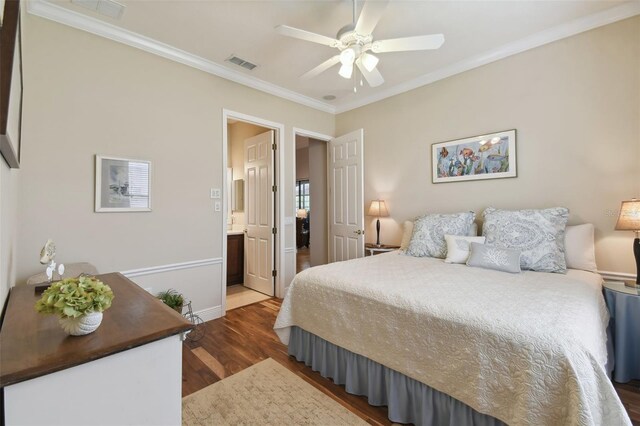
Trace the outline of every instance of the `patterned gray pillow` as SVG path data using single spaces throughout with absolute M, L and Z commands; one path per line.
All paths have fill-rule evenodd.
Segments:
M 483 213 L 484 221 L 483 234 L 486 238 L 486 244 L 502 248 L 508 248 L 522 250 L 521 265 L 522 269 L 544 272 L 553 272 L 566 273 L 565 247 L 564 245 L 566 224 L 568 219 L 569 209 L 559 207 L 540 210 L 527 210 L 511 211 L 488 208 Z
M 426 257 L 445 258 L 447 249 L 444 234 L 465 236 L 468 235 L 471 226 L 475 219 L 475 212 L 461 212 L 463 213 L 445 214 L 428 214 L 415 219 L 411 240 L 407 249 L 407 254 L 416 257 Z
M 503 248 L 472 242 L 470 245 L 470 254 L 466 264 L 469 266 L 495 270 L 512 273 L 521 273 L 520 261 L 521 255 L 521 250 Z

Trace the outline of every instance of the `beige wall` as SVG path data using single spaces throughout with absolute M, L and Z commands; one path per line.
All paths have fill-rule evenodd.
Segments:
M 400 223 L 421 213 L 473 210 L 479 214 L 488 206 L 511 209 L 548 207 L 562 205 L 571 209 L 570 223 L 593 222 L 597 230 L 597 257 L 599 269 L 635 273 L 631 247 L 632 233 L 613 230 L 620 201 L 640 194 L 640 17 L 635 17 L 525 52 L 435 83 L 337 116 L 336 135 L 363 127 L 365 132 L 365 203 L 379 197 L 387 201 L 391 217 L 382 220 L 382 243 L 400 243 Z M 518 177 L 513 179 L 432 185 L 430 149 L 432 143 L 514 128 L 518 131 Z M 368 219 L 367 241 L 376 237 L 372 219 Z
M 309 149 L 308 145 L 301 148 L 296 148 L 296 181 L 309 179 Z
M 233 180 L 244 179 L 244 141 L 249 138 L 268 131 L 268 129 L 248 123 L 239 121 L 228 125 L 228 164 L 233 170 Z M 235 211 L 232 213 L 233 223 L 237 227 L 245 226 L 245 218 L 244 211 Z
M 327 181 L 327 142 L 317 140 L 313 139 L 309 139 L 308 154 L 308 164 L 310 188 L 310 261 L 311 266 L 321 265 L 328 263 L 328 240 Z
M 426 211 L 452 211 L 472 209 L 479 213 L 489 205 L 512 208 L 565 205 L 572 210 L 571 223 L 592 222 L 597 226 L 597 252 L 600 269 L 633 273 L 630 233 L 612 231 L 620 200 L 640 195 L 640 20 L 636 17 L 547 45 L 335 117 L 210 75 L 118 43 L 27 14 L 24 20 L 24 110 L 22 168 L 19 173 L 1 166 L 0 231 L 0 298 L 6 297 L 7 287 L 41 270 L 37 254 L 48 237 L 57 242 L 60 262 L 91 261 L 102 271 L 126 270 L 222 256 L 222 213 L 214 213 L 208 189 L 222 186 L 223 176 L 221 115 L 224 108 L 285 124 L 285 164 L 292 164 L 294 155 L 293 126 L 325 134 L 342 134 L 361 127 L 365 129 L 365 202 L 378 197 L 385 199 L 393 217 L 382 220 L 382 242 L 400 242 L 400 222 Z M 430 178 L 430 145 L 435 142 L 509 128 L 518 128 L 518 179 L 433 185 Z M 153 163 L 153 213 L 94 214 L 94 154 L 150 159 Z M 198 310 L 220 305 L 220 265 L 142 277 L 135 280 L 157 291 L 172 285 L 193 298 Z M 286 246 L 294 250 L 295 227 L 286 226 Z M 293 168 L 284 167 L 286 187 L 293 187 L 295 179 Z M 293 192 L 285 191 L 286 212 L 294 212 Z M 367 228 L 369 241 L 375 234 L 371 220 Z
M 278 98 L 94 35 L 29 15 L 24 23 L 25 116 L 23 134 L 23 165 L 20 182 L 18 269 L 18 282 L 41 269 L 36 256 L 45 240 L 52 237 L 57 243 L 60 262 L 91 261 L 102 271 L 120 271 L 204 259 L 219 259 L 222 255 L 222 212 L 214 212 L 209 188 L 221 188 L 226 168 L 223 159 L 222 108 L 285 124 L 285 160 L 293 161 L 293 127 L 300 127 L 327 134 L 334 134 L 334 116 Z M 94 154 L 148 159 L 153 162 L 153 211 L 149 213 L 94 213 Z M 156 284 L 154 291 L 170 285 L 185 292 L 199 310 L 220 306 L 221 264 L 215 264 L 170 279 L 140 280 Z M 294 226 L 285 228 L 287 247 L 294 247 Z M 294 187 L 293 170 L 285 170 L 287 186 Z M 286 210 L 293 213 L 293 195 L 286 194 Z
M 14 285 L 16 275 L 17 255 L 17 227 L 18 183 L 19 169 L 10 169 L 2 157 L 0 157 L 0 311 L 1 311 L 10 288 Z M 38 253 L 33 254 L 37 263 L 39 259 Z

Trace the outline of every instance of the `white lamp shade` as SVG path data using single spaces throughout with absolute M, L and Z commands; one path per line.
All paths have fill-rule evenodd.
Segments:
M 633 231 L 640 232 L 640 200 L 632 199 L 631 201 L 622 201 L 620 212 L 615 229 L 618 230 L 628 230 Z
M 375 56 L 366 52 L 362 54 L 361 59 L 362 63 L 367 71 L 371 72 L 375 68 L 379 61 L 379 59 Z
M 303 218 L 303 219 L 307 217 L 307 211 L 304 209 L 298 209 L 297 212 L 296 216 L 299 218 Z
M 339 71 L 339 75 L 346 79 L 350 79 L 352 75 L 353 69 L 353 65 L 351 64 L 343 64 L 340 69 Z
M 372 200 L 370 206 L 368 210 L 368 215 L 371 216 L 384 217 L 388 217 L 389 213 L 384 200 Z
M 344 65 L 350 65 L 352 66 L 355 60 L 355 51 L 351 48 L 347 48 L 340 53 L 340 62 Z

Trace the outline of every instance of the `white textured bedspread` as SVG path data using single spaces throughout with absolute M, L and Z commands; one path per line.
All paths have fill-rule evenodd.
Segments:
M 326 340 L 389 367 L 453 397 L 481 412 L 513 425 L 631 425 L 630 421 L 606 373 L 606 329 L 608 315 L 599 285 L 582 281 L 579 274 L 568 275 L 528 272 L 517 275 L 446 263 L 438 259 L 416 258 L 394 252 L 386 254 L 311 268 L 297 275 L 284 300 L 274 328 L 284 343 L 288 343 L 290 327 L 297 326 Z

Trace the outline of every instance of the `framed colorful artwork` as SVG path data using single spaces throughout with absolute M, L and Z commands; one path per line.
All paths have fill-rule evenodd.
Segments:
M 516 148 L 516 129 L 432 144 L 432 183 L 441 183 L 517 177 Z

